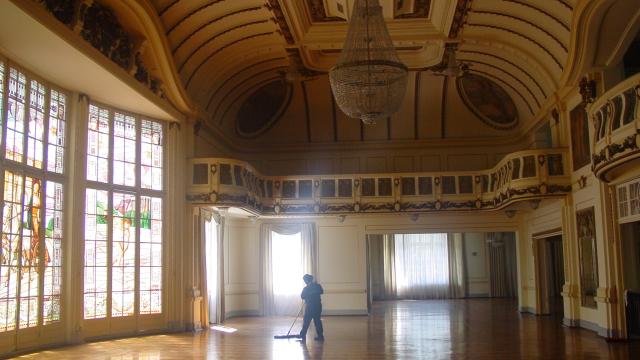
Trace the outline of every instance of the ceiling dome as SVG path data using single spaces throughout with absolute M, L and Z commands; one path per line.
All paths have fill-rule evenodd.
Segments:
M 286 109 L 291 99 L 292 93 L 292 88 L 291 84 L 283 80 L 279 79 L 268 83 L 257 90 L 244 100 L 238 111 L 236 121 L 236 128 L 237 132 L 240 136 L 249 138 L 254 137 L 267 130 L 276 122 Z
M 512 99 L 506 91 L 496 83 L 482 76 L 475 74 L 468 74 L 458 78 L 457 83 L 460 96 L 469 109 L 479 118 L 488 125 L 497 129 L 506 130 L 514 128 L 518 123 L 518 111 Z

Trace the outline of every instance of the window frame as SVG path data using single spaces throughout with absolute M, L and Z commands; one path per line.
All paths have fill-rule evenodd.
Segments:
M 11 330 L 0 331 L 0 337 L 10 336 L 7 334 L 38 333 L 56 335 L 64 325 L 68 316 L 65 305 L 67 300 L 66 291 L 69 284 L 65 276 L 67 265 L 70 260 L 65 248 L 70 240 L 70 231 L 67 220 L 68 214 L 68 177 L 70 150 L 70 130 L 72 122 L 71 109 L 71 93 L 39 76 L 0 53 L 0 63 L 4 64 L 3 84 L 0 117 L 0 186 L 4 193 L 0 197 L 0 209 L 4 209 L 4 202 L 5 172 L 9 172 L 22 177 L 21 196 L 25 196 L 25 181 L 27 177 L 40 180 L 41 184 L 40 209 L 40 223 L 44 230 L 39 239 L 39 250 L 37 270 L 38 278 L 37 303 L 37 314 L 36 325 L 29 327 L 20 327 L 21 280 L 16 283 L 16 310 L 15 327 Z M 61 262 L 59 271 L 60 281 L 59 306 L 59 319 L 46 323 L 44 317 L 45 277 L 45 265 L 43 259 L 46 247 L 46 216 L 48 207 L 47 200 L 46 187 L 48 182 L 54 182 L 62 185 L 63 191 L 61 220 L 62 224 L 62 236 L 60 240 Z M 23 150 L 21 162 L 7 158 L 7 151 L 6 146 L 9 94 L 9 83 L 11 68 L 25 76 L 24 110 L 22 142 Z M 29 127 L 31 104 L 31 84 L 33 80 L 45 88 L 43 111 L 42 163 L 40 168 L 27 164 L 28 158 Z M 65 97 L 64 128 L 62 135 L 64 139 L 62 172 L 48 171 L 49 151 L 49 128 L 51 117 L 51 96 L 53 90 Z M 20 278 L 24 266 L 20 255 L 17 274 Z M 0 215 L 0 234 L 4 225 L 4 218 Z M 21 203 L 21 212 L 24 211 L 24 198 Z M 21 232 L 19 239 L 23 241 L 24 236 Z
M 167 313 L 167 283 L 166 279 L 167 269 L 166 255 L 167 243 L 166 223 L 167 205 L 167 180 L 166 176 L 167 162 L 167 143 L 168 127 L 165 121 L 124 110 L 93 100 L 88 100 L 86 110 L 86 126 L 82 135 L 85 140 L 82 159 L 83 166 L 82 179 L 84 183 L 82 198 L 82 234 L 81 238 L 82 246 L 80 265 L 82 269 L 81 289 L 80 293 L 81 299 L 80 319 L 85 322 L 92 323 L 121 323 L 125 326 L 134 322 L 139 324 L 132 326 L 144 327 L 145 318 L 153 323 L 148 325 L 155 328 L 159 325 L 156 321 L 165 317 Z M 97 318 L 85 318 L 85 306 L 84 302 L 85 292 L 85 246 L 86 242 L 85 233 L 87 208 L 86 203 L 86 194 L 89 189 L 99 191 L 106 191 L 108 203 L 106 211 L 107 223 L 107 265 L 106 316 Z M 118 316 L 113 316 L 113 279 L 114 209 L 113 198 L 115 193 L 122 194 L 133 194 L 135 198 L 136 225 L 135 230 L 135 249 L 134 300 L 133 311 L 132 315 Z M 142 197 L 160 198 L 162 202 L 161 211 L 162 215 L 161 246 L 162 252 L 160 297 L 161 301 L 160 312 L 156 313 L 141 313 L 140 308 L 141 299 L 140 278 L 141 267 L 140 261 L 141 255 L 140 251 L 141 243 L 140 231 L 141 213 L 141 201 Z M 133 186 L 114 184 L 115 138 L 114 126 L 116 113 L 133 117 L 135 121 L 136 136 L 135 143 L 135 181 Z M 89 119 L 91 106 L 108 110 L 109 132 L 109 151 L 107 159 L 108 167 L 107 182 L 102 182 L 98 180 L 89 180 L 87 170 L 89 151 Z M 142 121 L 151 121 L 161 125 L 162 137 L 161 145 L 162 149 L 162 180 L 161 190 L 142 187 Z

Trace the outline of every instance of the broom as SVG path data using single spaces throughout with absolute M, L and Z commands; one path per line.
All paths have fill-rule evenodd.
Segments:
M 289 329 L 289 330 L 286 335 L 276 335 L 275 334 L 274 339 L 284 339 L 299 338 L 299 336 L 300 335 L 296 334 L 291 335 L 290 333 L 294 325 L 301 313 L 304 305 L 304 303 L 302 303 L 299 311 Z

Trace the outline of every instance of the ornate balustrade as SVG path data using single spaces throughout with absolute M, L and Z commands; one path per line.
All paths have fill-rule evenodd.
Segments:
M 243 208 L 261 215 L 411 212 L 466 210 L 496 210 L 518 201 L 565 195 L 571 191 L 571 182 L 567 165 L 568 150 L 558 148 L 521 151 L 508 155 L 492 169 L 482 171 L 452 172 L 364 174 L 296 176 L 263 176 L 246 162 L 222 158 L 200 158 L 191 160 L 191 182 L 187 196 L 188 201 L 217 206 L 231 206 Z
M 589 108 L 589 119 L 592 119 L 594 127 L 592 154 L 592 169 L 595 175 L 602 180 L 607 182 L 611 181 L 625 173 L 639 167 L 640 151 L 640 108 L 637 103 L 640 95 L 640 74 L 636 74 L 617 85 L 598 98 Z

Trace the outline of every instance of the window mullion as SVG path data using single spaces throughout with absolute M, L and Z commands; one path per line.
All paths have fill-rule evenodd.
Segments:
M 0 115 L 0 123 L 1 127 L 0 132 L 0 161 L 4 162 L 5 152 L 5 145 L 6 129 L 8 109 L 9 80 L 9 76 L 10 70 L 8 61 L 4 61 L 4 67 L 3 82 L 5 88 L 1 89 L 3 94 L 2 105 L 2 112 Z M 0 62 L 5 59 L 0 58 Z
M 139 317 L 140 313 L 140 240 L 141 216 L 140 210 L 141 208 L 141 170 L 142 156 L 141 152 L 142 134 L 141 121 L 140 117 L 136 117 L 136 144 L 135 148 L 136 155 L 135 159 L 136 181 L 135 180 L 136 188 L 136 194 L 135 221 L 137 222 L 135 236 L 135 273 L 134 277 L 135 281 L 134 290 L 134 316 Z
M 17 330 L 21 330 L 20 322 L 20 318 L 22 298 L 21 294 L 22 290 L 23 259 L 22 255 L 23 251 L 22 247 L 23 243 L 23 231 L 22 225 L 24 222 L 23 216 L 24 212 L 23 205 L 24 207 L 25 184 L 26 182 L 25 175 L 22 171 L 14 174 L 14 177 L 17 173 L 22 178 L 19 205 L 19 214 L 20 224 L 17 235 L 18 239 L 17 249 L 18 249 L 16 279 L 16 310 L 15 319 L 16 323 L 15 328 L 17 337 Z
M 47 209 L 46 198 L 46 186 L 47 176 L 42 176 L 40 180 L 41 181 L 40 190 L 40 232 L 38 242 L 38 259 L 39 263 L 38 270 L 39 275 L 38 294 L 38 326 L 42 326 L 44 322 L 44 292 L 45 274 L 46 234 L 47 225 L 46 222 L 46 213 Z M 42 162 L 43 175 L 45 174 L 48 167 L 48 157 L 47 159 L 50 106 L 51 88 L 45 87 L 45 95 L 43 121 L 43 164 Z
M 25 83 L 24 110 L 23 125 L 22 132 L 23 130 L 22 143 L 22 158 L 20 164 L 22 165 L 26 165 L 29 151 L 28 146 L 29 131 L 31 118 L 31 81 L 30 77 L 25 74 Z
M 109 108 L 109 131 L 108 135 L 109 141 L 109 148 L 107 161 L 108 167 L 108 183 L 107 185 L 108 191 L 107 238 L 107 300 L 106 319 L 112 319 L 112 300 L 113 260 L 113 196 L 114 192 L 113 185 L 113 173 L 114 139 L 115 133 L 114 129 L 115 123 L 114 118 L 116 112 Z

